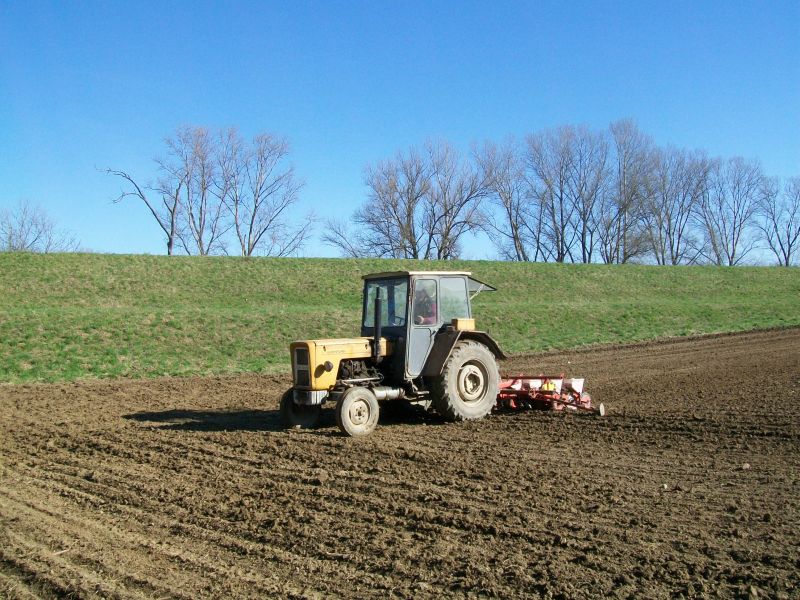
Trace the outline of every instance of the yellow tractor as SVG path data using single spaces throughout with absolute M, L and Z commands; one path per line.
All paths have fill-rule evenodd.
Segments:
M 377 426 L 380 402 L 403 401 L 431 406 L 444 418 L 452 421 L 482 418 L 491 412 L 497 401 L 500 379 L 497 361 L 506 357 L 488 333 L 476 330 L 470 301 L 477 293 L 496 289 L 473 278 L 468 272 L 399 271 L 372 274 L 364 277 L 361 337 L 342 339 L 321 339 L 292 342 L 290 349 L 294 385 L 282 396 L 280 408 L 282 424 L 288 428 L 314 427 L 319 420 L 322 404 L 335 401 L 336 422 L 344 433 L 351 436 L 367 435 Z

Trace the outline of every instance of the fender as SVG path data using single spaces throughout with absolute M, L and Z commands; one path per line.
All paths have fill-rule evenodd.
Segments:
M 440 375 L 445 364 L 457 342 L 462 339 L 475 341 L 484 345 L 500 360 L 506 359 L 507 357 L 496 342 L 488 333 L 480 331 L 459 331 L 448 327 L 437 334 L 434 339 L 434 343 L 423 370 L 422 375 L 426 377 L 434 377 Z

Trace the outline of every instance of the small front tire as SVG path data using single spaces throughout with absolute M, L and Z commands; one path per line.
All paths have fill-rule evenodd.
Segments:
M 320 419 L 321 405 L 300 405 L 295 403 L 293 389 L 291 388 L 283 394 L 280 403 L 280 420 L 283 428 L 288 428 L 307 429 L 315 427 Z
M 342 432 L 349 436 L 355 437 L 367 435 L 373 431 L 378 423 L 379 411 L 379 405 L 376 397 L 367 387 L 351 387 L 343 393 L 336 405 L 336 422 Z

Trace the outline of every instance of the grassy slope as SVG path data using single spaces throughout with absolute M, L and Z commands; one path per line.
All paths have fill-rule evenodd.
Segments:
M 480 261 L 421 264 L 410 261 L 327 259 L 258 259 L 133 256 L 0 254 L 0 381 L 54 381 L 90 377 L 147 376 L 287 370 L 287 343 L 299 338 L 349 336 L 359 333 L 361 274 L 398 268 L 467 269 L 501 291 L 479 295 L 473 306 L 480 327 L 489 330 L 507 351 L 517 352 L 711 332 L 732 331 L 783 325 L 800 325 L 800 269 L 517 264 Z

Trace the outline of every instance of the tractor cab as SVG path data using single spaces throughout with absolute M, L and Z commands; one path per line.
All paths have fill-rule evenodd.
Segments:
M 471 299 L 481 291 L 495 291 L 494 287 L 472 278 L 470 272 L 401 271 L 372 274 L 364 277 L 363 310 L 361 335 L 377 339 L 382 337 L 392 341 L 396 349 L 392 358 L 392 371 L 400 378 L 407 381 L 417 378 L 423 373 L 438 336 L 443 335 L 454 342 L 456 337 L 455 332 L 472 332 L 476 329 L 471 309 Z M 448 351 L 453 346 L 446 343 Z M 497 347 L 498 356 L 502 354 Z

